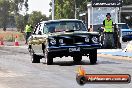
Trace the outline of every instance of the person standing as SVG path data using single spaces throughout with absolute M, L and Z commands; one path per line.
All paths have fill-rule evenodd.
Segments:
M 113 22 L 111 18 L 111 14 L 109 13 L 107 13 L 106 18 L 103 22 L 104 30 L 104 47 L 109 48 L 113 48 L 114 46 L 114 33 L 113 26 Z
M 93 32 L 93 29 L 91 24 L 89 29 L 88 27 L 88 32 Z
M 29 43 L 28 42 L 28 39 L 31 35 L 33 27 L 31 25 L 27 24 L 25 28 L 25 34 L 26 32 L 25 40 L 26 40 L 25 44 Z

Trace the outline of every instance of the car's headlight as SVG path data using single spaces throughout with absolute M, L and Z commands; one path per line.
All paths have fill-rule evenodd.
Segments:
M 50 44 L 55 45 L 56 43 L 56 39 L 52 38 L 50 40 Z
M 93 43 L 98 43 L 98 38 L 97 37 L 93 37 L 92 40 Z
M 63 39 L 59 39 L 59 43 L 62 44 L 64 43 Z
M 85 42 L 89 42 L 89 38 L 87 36 L 85 39 Z

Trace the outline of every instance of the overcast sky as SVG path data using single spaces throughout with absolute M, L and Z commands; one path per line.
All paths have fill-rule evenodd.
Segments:
M 50 7 L 49 4 L 51 0 L 30 0 L 28 1 L 29 7 L 29 13 L 31 13 L 33 11 L 40 11 L 44 14 L 46 14 L 46 16 L 49 16 L 50 13 L 49 12 Z

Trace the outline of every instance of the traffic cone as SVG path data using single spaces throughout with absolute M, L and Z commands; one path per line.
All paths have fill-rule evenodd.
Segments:
M 13 45 L 18 46 L 19 46 L 18 37 L 19 36 L 15 36 L 15 44 Z
M 4 37 L 0 36 L 0 45 L 4 45 L 3 38 Z

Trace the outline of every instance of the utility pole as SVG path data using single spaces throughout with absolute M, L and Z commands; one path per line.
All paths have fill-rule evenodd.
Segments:
M 77 11 L 76 8 L 77 10 L 76 5 L 76 0 L 75 1 L 75 20 L 77 17 L 76 18 Z
M 55 11 L 54 7 L 55 3 L 54 5 L 54 0 L 52 0 L 52 20 L 54 20 L 54 9 Z

